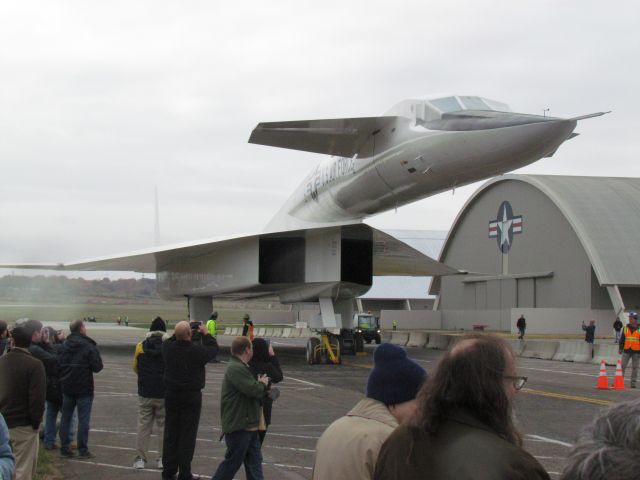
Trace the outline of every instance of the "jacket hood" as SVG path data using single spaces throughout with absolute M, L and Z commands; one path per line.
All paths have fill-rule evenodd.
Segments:
M 148 338 L 155 337 L 157 336 L 162 337 L 162 341 L 163 341 L 167 340 L 170 336 L 170 335 L 163 331 L 158 330 L 156 331 L 151 331 L 147 333 L 145 337 L 148 339 Z
M 381 402 L 370 398 L 364 398 L 354 406 L 352 410 L 347 413 L 347 416 L 354 416 L 377 421 L 385 424 L 393 428 L 398 427 L 398 422 L 390 412 L 387 406 Z

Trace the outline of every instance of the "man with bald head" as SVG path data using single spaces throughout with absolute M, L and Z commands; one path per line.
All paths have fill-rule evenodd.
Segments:
M 162 460 L 163 466 L 162 479 L 174 479 L 178 473 L 178 480 L 189 480 L 194 478 L 191 472 L 191 463 L 194 453 L 202 401 L 201 391 L 205 385 L 205 365 L 217 355 L 218 349 L 217 343 L 202 323 L 198 329 L 202 337 L 202 344 L 191 343 L 192 330 L 188 321 L 181 321 L 175 326 L 174 335 L 163 344 L 162 351 L 165 367 L 164 375 L 165 393 L 165 423 Z

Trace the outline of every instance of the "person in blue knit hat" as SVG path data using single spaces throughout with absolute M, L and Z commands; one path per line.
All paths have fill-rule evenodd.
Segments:
M 379 451 L 385 440 L 398 425 L 414 417 L 417 407 L 416 396 L 427 377 L 427 373 L 419 364 L 408 358 L 405 350 L 398 346 L 386 343 L 378 346 L 374 353 L 374 366 L 369 375 L 366 390 L 366 397 L 357 403 L 351 411 L 331 424 L 320 438 L 317 445 L 313 476 L 314 480 L 330 479 L 335 480 L 368 480 L 372 479 Z

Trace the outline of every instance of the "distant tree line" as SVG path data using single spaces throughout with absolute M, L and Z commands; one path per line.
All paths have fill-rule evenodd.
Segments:
M 160 299 L 156 291 L 156 279 L 122 279 L 112 280 L 106 277 L 99 280 L 88 280 L 81 278 L 70 278 L 63 276 L 36 276 L 32 277 L 8 275 L 0 278 L 0 298 L 6 301 L 45 301 L 70 300 L 74 298 L 110 298 L 131 300 L 135 299 L 142 300 Z

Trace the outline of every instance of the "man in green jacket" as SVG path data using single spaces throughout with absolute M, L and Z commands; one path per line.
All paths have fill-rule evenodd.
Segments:
M 212 480 L 232 480 L 242 464 L 244 463 L 247 480 L 263 480 L 261 447 L 258 432 L 261 421 L 261 402 L 266 393 L 269 377 L 265 375 L 259 375 L 257 381 L 253 376 L 248 365 L 253 355 L 251 340 L 246 337 L 236 337 L 233 341 L 231 347 L 231 357 L 226 371 L 221 390 L 221 418 L 222 430 L 227 448 L 223 462 L 217 468 Z

